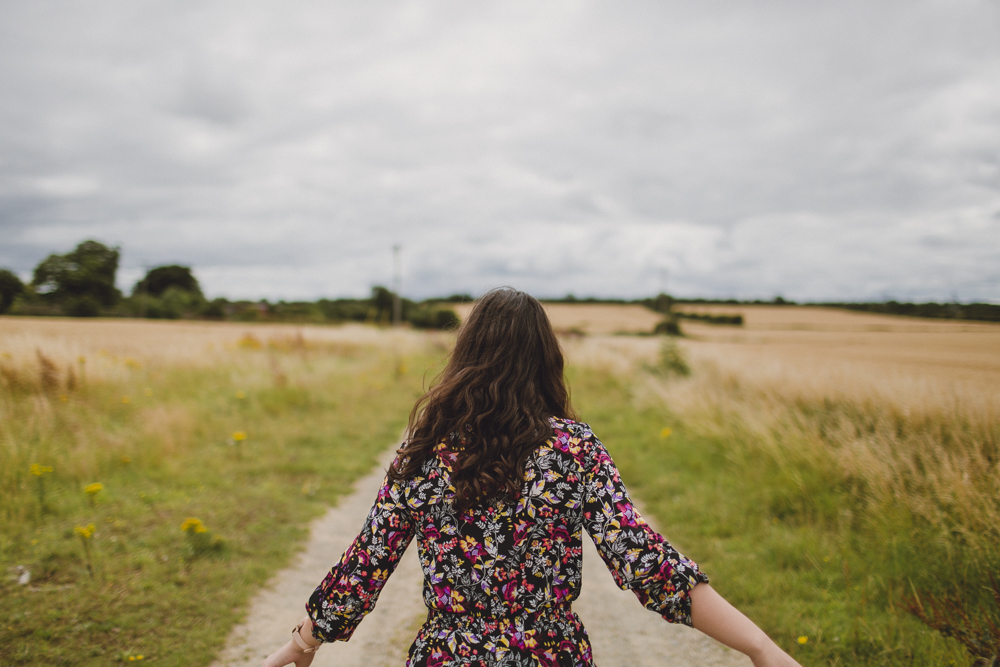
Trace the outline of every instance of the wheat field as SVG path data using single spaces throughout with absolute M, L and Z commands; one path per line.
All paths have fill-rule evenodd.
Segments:
M 687 338 L 679 343 L 695 370 L 689 378 L 647 382 L 644 389 L 706 433 L 748 432 L 773 447 L 792 442 L 825 449 L 836 448 L 841 475 L 864 480 L 882 499 L 899 499 L 942 530 L 960 531 L 971 546 L 989 552 L 1000 538 L 1000 325 L 913 319 L 808 307 L 716 306 L 698 311 L 744 315 L 745 328 L 682 322 Z M 565 340 L 570 361 L 629 374 L 655 361 L 660 343 L 656 338 L 615 336 Z
M 855 570 L 868 568 L 867 591 L 848 593 L 834 605 L 826 597 L 805 612 L 770 592 L 773 586 L 806 600 L 817 587 L 796 568 L 734 595 L 776 633 L 808 621 L 817 640 L 810 650 L 826 664 L 927 664 L 956 652 L 947 646 L 914 663 L 914 651 L 931 651 L 922 635 L 898 618 L 904 587 L 960 586 L 972 582 L 1000 560 L 1000 325 L 933 321 L 797 307 L 712 307 L 713 312 L 744 315 L 745 327 L 715 326 L 684 320 L 682 340 L 646 335 L 660 316 L 636 306 L 547 304 L 566 353 L 574 392 L 604 428 L 616 432 L 616 450 L 662 522 L 673 515 L 671 500 L 688 487 L 692 513 L 711 506 L 768 548 L 686 532 L 688 543 L 729 554 L 712 571 L 724 573 L 741 559 L 775 560 L 767 548 L 786 552 L 777 560 L 813 563 L 831 582 L 840 577 L 840 560 L 825 561 L 838 543 L 857 543 L 859 552 L 843 559 L 843 580 L 861 582 Z M 438 370 L 455 334 L 353 325 L 331 326 L 0 317 L 0 479 L 10 494 L 2 515 L 4 564 L 26 563 L 49 573 L 40 587 L 77 585 L 80 608 L 92 592 L 81 581 L 79 554 L 67 552 L 73 524 L 99 511 L 109 513 L 96 538 L 106 551 L 130 540 L 131 586 L 173 599 L 175 579 L 226 570 L 226 563 L 193 565 L 159 560 L 176 539 L 156 516 L 169 514 L 171 523 L 218 504 L 213 524 L 224 527 L 244 520 L 237 509 L 223 510 L 232 475 L 276 476 L 243 502 L 278 505 L 300 486 L 306 512 L 317 488 L 328 501 L 336 496 L 323 479 L 357 474 L 390 436 L 371 419 L 393 406 L 391 429 L 399 429 L 411 403 Z M 314 470 L 282 461 L 334 441 L 348 451 L 360 435 L 366 452 L 351 468 L 335 459 Z M 248 429 L 250 447 L 271 449 L 269 463 L 237 458 L 225 434 Z M 659 367 L 664 344 L 675 346 L 692 370 L 689 376 L 664 374 Z M 818 643 L 824 633 L 842 635 L 853 618 L 862 618 L 870 635 L 842 644 Z M 121 648 L 123 638 L 109 632 L 86 636 L 96 657 Z M 28 467 L 35 463 L 56 466 L 44 503 Z M 0 583 L 8 600 L 24 599 L 43 615 L 46 602 L 23 587 Z M 0 633 L 13 640 L 36 631 L 16 613 Z M 96 480 L 106 484 L 107 503 L 87 506 L 82 489 Z M 928 564 L 881 566 L 908 551 L 934 555 Z M 166 656 L 174 641 L 146 630 L 142 638 Z M 80 637 L 68 636 L 52 645 L 53 657 L 70 650 Z M 679 470 L 675 461 L 689 451 L 704 457 Z M 678 432 L 664 447 L 657 433 L 671 423 Z M 201 640 L 208 660 L 218 627 Z M 169 499 L 150 505 L 148 483 Z M 704 465 L 736 466 L 731 472 L 705 470 Z M 751 528 L 759 511 L 768 517 L 763 527 Z M 233 604 L 253 588 L 234 589 Z M 124 489 L 144 490 L 127 501 Z M 210 459 L 208 470 L 190 465 Z M 245 537 L 229 536 L 240 549 Z

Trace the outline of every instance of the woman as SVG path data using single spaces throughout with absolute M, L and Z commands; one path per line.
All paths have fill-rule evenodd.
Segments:
M 593 666 L 588 636 L 570 605 L 581 589 L 582 531 L 585 527 L 619 587 L 633 590 L 641 603 L 667 620 L 690 625 L 750 657 L 758 667 L 786 667 L 798 665 L 756 626 L 716 593 L 696 564 L 680 554 L 646 524 L 635 509 L 608 452 L 586 424 L 575 420 L 563 376 L 563 356 L 544 310 L 536 299 L 508 287 L 491 291 L 478 300 L 458 334 L 456 345 L 437 384 L 418 401 L 410 416 L 408 437 L 389 470 L 363 530 L 307 602 L 307 617 L 295 628 L 288 644 L 267 659 L 263 667 L 308 666 L 321 643 L 348 639 L 369 610 L 413 537 L 417 536 L 428 616 L 410 649 L 408 666 L 478 665 L 482 667 Z

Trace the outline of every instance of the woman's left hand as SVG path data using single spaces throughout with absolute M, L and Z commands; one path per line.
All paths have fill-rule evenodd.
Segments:
M 297 667 L 308 667 L 312 662 L 316 653 L 304 653 L 293 640 L 291 640 L 277 651 L 270 655 L 263 664 L 262 667 L 284 667 L 293 664 Z

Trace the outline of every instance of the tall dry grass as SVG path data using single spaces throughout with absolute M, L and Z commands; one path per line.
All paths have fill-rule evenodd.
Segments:
M 576 337 L 563 342 L 572 368 L 576 366 L 588 417 L 608 437 L 621 468 L 668 531 L 705 564 L 722 591 L 810 665 L 972 665 L 1000 650 L 985 628 L 1000 627 L 1000 611 L 991 588 L 991 577 L 1000 569 L 1000 348 L 988 342 L 1000 339 L 1000 327 L 938 331 L 837 331 L 804 327 L 773 331 L 717 332 L 673 342 L 687 356 L 692 374 L 672 373 L 655 337 Z M 966 638 L 965 649 L 922 626 L 914 614 L 947 637 Z M 798 635 L 807 636 L 807 646 L 798 646 Z
M 993 562 L 1000 546 L 1000 392 L 989 383 L 921 378 L 908 373 L 832 361 L 817 361 L 808 366 L 766 357 L 688 346 L 696 370 L 690 377 L 666 382 L 650 378 L 645 388 L 684 419 L 690 428 L 708 437 L 734 440 L 736 447 L 753 446 L 774 459 L 822 468 L 858 493 L 871 509 L 900 505 L 924 522 L 947 550 L 961 550 L 963 557 Z
M 405 373 L 406 359 L 429 353 L 441 355 L 449 344 L 448 335 L 358 326 L 308 327 L 126 321 L 82 321 L 2 317 L 0 321 L 0 483 L 7 498 L 0 516 L 9 527 L 25 521 L 34 511 L 28 489 L 35 481 L 26 472 L 32 464 L 55 466 L 58 480 L 84 482 L 128 459 L 136 466 L 170 465 L 176 455 L 191 448 L 205 427 L 203 413 L 221 400 L 207 387 L 232 386 L 247 394 L 283 388 L 321 394 L 331 391 L 324 383 L 359 371 L 346 371 L 350 366 L 393 366 Z
M 690 378 L 666 380 L 647 375 L 639 394 L 654 397 L 703 435 L 731 440 L 739 448 L 753 443 L 771 456 L 826 466 L 847 485 L 855 485 L 871 506 L 902 505 L 934 529 L 942 545 L 963 550 L 965 554 L 997 554 L 1000 543 L 1000 326 L 980 323 L 929 322 L 917 319 L 867 315 L 822 308 L 761 307 L 742 307 L 748 326 L 742 329 L 705 326 L 689 326 L 693 337 L 678 343 L 695 367 Z M 563 340 L 570 362 L 627 377 L 640 377 L 643 368 L 655 365 L 660 343 L 655 337 L 588 337 Z

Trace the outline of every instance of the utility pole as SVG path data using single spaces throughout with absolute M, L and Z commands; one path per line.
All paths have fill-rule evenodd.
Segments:
M 393 244 L 393 325 L 398 328 L 401 324 L 402 318 L 402 306 L 400 293 L 401 289 L 401 267 L 400 256 L 401 244 Z

